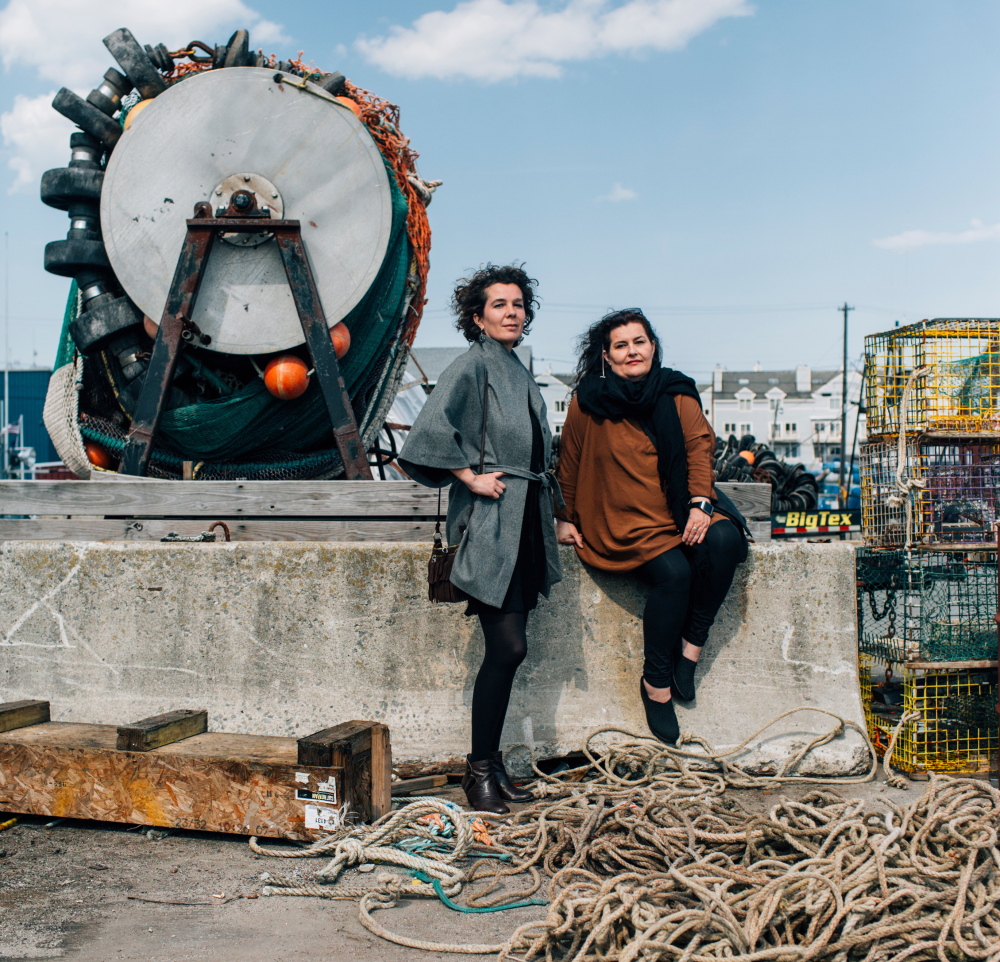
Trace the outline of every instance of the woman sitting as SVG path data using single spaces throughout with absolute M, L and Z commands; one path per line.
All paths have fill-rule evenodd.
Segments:
M 534 795 L 514 785 L 507 774 L 499 747 L 514 676 L 527 651 L 526 627 L 529 613 L 561 576 L 554 526 L 551 477 L 547 472 L 551 441 L 545 405 L 536 382 L 513 350 L 534 318 L 534 282 L 520 267 L 489 265 L 458 285 L 452 298 L 458 327 L 472 346 L 443 372 L 414 424 L 398 460 L 413 480 L 437 488 L 450 483 L 447 526 L 449 544 L 459 544 L 450 580 L 469 597 L 466 615 L 478 615 L 485 640 L 485 655 L 472 692 L 471 751 L 462 785 L 473 809 L 503 814 L 509 810 L 503 801 L 528 801 Z
M 661 365 L 660 344 L 648 320 L 638 308 L 611 313 L 590 327 L 582 339 L 576 386 L 562 433 L 557 474 L 566 504 L 558 513 L 557 540 L 574 545 L 581 560 L 597 568 L 615 572 L 637 572 L 651 587 L 643 614 L 644 662 L 640 693 L 650 731 L 660 740 L 675 744 L 680 731 L 672 699 L 691 700 L 695 697 L 695 670 L 710 629 L 733 580 L 735 568 L 746 557 L 747 545 L 742 529 L 716 508 L 713 481 L 714 432 L 705 418 L 694 380 Z

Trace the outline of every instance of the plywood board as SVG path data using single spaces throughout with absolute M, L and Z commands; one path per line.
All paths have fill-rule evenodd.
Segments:
M 335 766 L 306 766 L 298 763 L 296 739 L 207 732 L 146 752 L 116 750 L 117 726 L 51 722 L 0 734 L 0 810 L 54 817 L 90 819 L 145 825 L 308 840 L 323 836 L 335 827 L 343 802 L 366 818 L 382 806 L 382 795 L 389 796 L 389 759 L 379 756 L 374 791 L 372 785 L 372 751 L 353 757 L 342 755 Z

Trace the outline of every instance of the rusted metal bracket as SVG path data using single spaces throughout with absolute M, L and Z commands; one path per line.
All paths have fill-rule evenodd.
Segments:
M 332 424 L 335 443 L 342 459 L 345 479 L 373 479 L 359 432 L 302 239 L 300 221 L 271 219 L 268 213 L 257 208 L 255 196 L 249 191 L 235 191 L 223 216 L 216 216 L 208 202 L 196 203 L 193 217 L 187 221 L 187 232 L 164 308 L 154 347 L 122 456 L 119 474 L 142 476 L 146 472 L 164 406 L 184 341 L 207 346 L 211 339 L 201 333 L 191 320 L 195 303 L 215 237 L 222 233 L 271 233 L 276 240 L 306 343 Z

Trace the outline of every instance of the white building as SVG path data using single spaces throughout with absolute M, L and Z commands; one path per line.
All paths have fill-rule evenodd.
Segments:
M 719 437 L 753 435 L 760 442 L 766 443 L 780 457 L 801 461 L 808 465 L 839 460 L 841 453 L 841 414 L 842 378 L 839 371 L 814 371 L 807 365 L 800 365 L 794 370 L 765 371 L 758 365 L 751 371 L 731 371 L 716 367 L 711 384 L 699 386 L 706 415 Z M 847 456 L 854 445 L 856 427 L 859 445 L 866 439 L 864 414 L 858 420 L 858 404 L 862 379 L 860 374 L 852 371 L 848 375 Z

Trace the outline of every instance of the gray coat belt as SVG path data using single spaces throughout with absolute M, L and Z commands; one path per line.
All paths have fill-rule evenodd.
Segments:
M 531 481 L 537 481 L 546 567 L 545 596 L 552 585 L 562 579 L 554 528 L 553 498 L 559 491 L 550 472 L 531 472 L 532 432 L 529 408 L 541 426 L 546 465 L 550 456 L 551 440 L 544 401 L 534 379 L 517 356 L 489 337 L 476 342 L 443 372 L 412 428 L 400 454 L 399 463 L 415 481 L 435 488 L 450 484 L 447 531 L 449 544 L 459 544 L 451 581 L 472 597 L 494 607 L 501 606 L 512 578 L 519 547 L 524 508 Z M 479 470 L 484 385 L 489 374 L 489 398 L 484 461 L 486 472 L 503 471 L 506 488 L 498 500 L 475 495 L 450 472 L 467 467 Z

